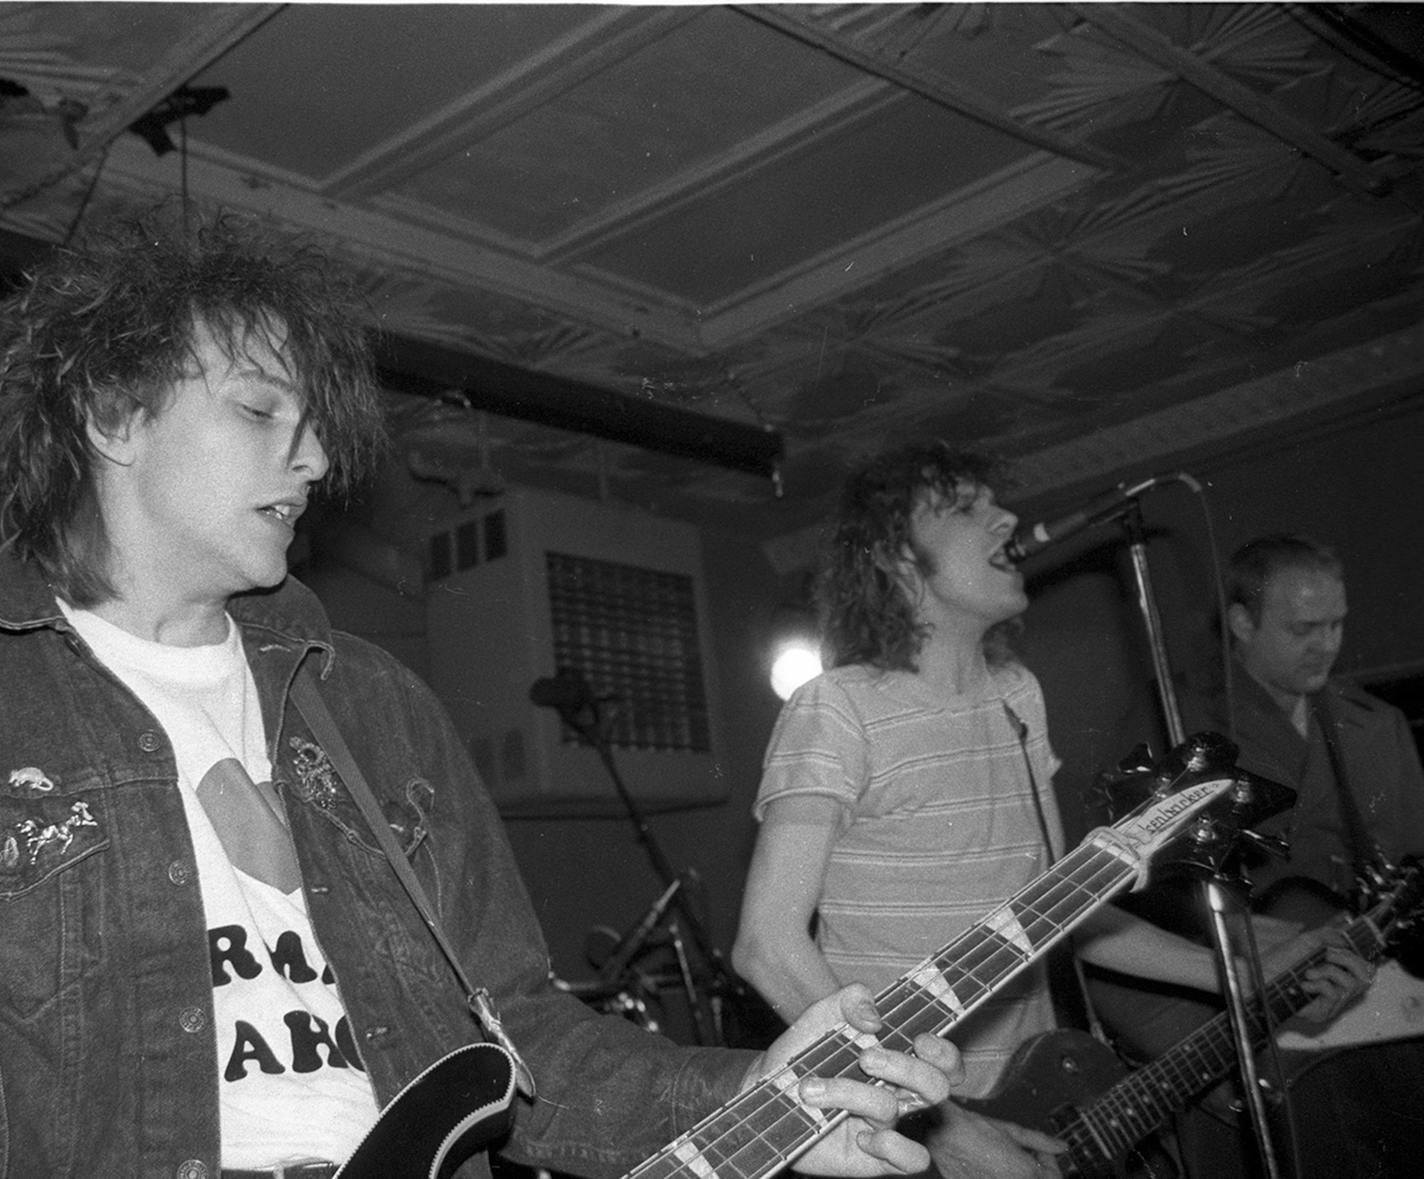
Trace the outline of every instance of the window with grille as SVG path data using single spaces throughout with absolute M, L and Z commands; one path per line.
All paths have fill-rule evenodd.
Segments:
M 694 586 L 689 576 L 549 551 L 546 556 L 555 666 L 560 673 L 580 673 L 606 708 L 612 746 L 626 749 L 701 752 L 710 750 L 708 709 L 698 637 Z M 579 739 L 566 724 L 561 735 L 566 744 Z

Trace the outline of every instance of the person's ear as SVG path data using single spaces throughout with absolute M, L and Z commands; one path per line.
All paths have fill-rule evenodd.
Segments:
M 894 555 L 883 545 L 877 547 L 874 559 L 875 564 L 891 582 L 897 583 L 908 592 L 915 583 L 918 570 L 915 557 L 907 543 Z
M 101 425 L 91 410 L 86 416 L 85 428 L 89 445 L 102 457 L 118 466 L 127 466 L 134 460 L 134 426 L 136 415 L 130 415 L 112 427 Z
M 1239 602 L 1230 604 L 1227 610 L 1226 617 L 1229 632 L 1238 643 L 1247 642 L 1253 635 L 1256 628 L 1249 612 L 1245 606 Z

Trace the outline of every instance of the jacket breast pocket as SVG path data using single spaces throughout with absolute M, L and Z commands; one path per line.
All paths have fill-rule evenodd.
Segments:
M 81 796 L 57 794 L 0 794 L 0 995 L 11 1016 L 28 1020 L 54 1002 L 99 959 L 100 899 L 98 888 L 84 883 L 86 862 L 109 847 L 103 804 L 95 792 Z

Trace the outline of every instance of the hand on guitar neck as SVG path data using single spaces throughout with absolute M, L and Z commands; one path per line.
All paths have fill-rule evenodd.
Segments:
M 1375 964 L 1356 954 L 1338 949 L 1351 944 L 1339 933 L 1346 919 L 1337 896 L 1312 881 L 1295 878 L 1281 882 L 1257 902 L 1257 910 L 1251 914 L 1251 931 L 1260 955 L 1262 976 L 1269 981 L 1292 964 L 1304 960 L 1322 946 L 1336 946 L 1299 981 L 1311 1001 L 1294 1012 L 1290 1026 L 1308 1035 L 1338 1018 L 1367 992 L 1376 975 Z M 1132 1058 L 1143 1060 L 1154 1058 L 1220 1010 L 1220 1001 L 1174 988 L 1094 976 L 1091 986 L 1092 1001 L 1119 1046 Z M 1244 930 L 1236 928 L 1238 976 L 1249 993 L 1257 984 L 1244 956 Z
M 1331 1022 L 1363 996 L 1375 977 L 1376 966 L 1356 952 L 1343 931 L 1344 915 L 1336 913 L 1325 923 L 1273 914 L 1251 915 L 1250 934 L 1260 957 L 1261 979 L 1268 981 L 1276 978 L 1293 965 L 1311 958 L 1312 966 L 1301 972 L 1298 981 L 1301 991 L 1312 998 L 1290 1018 L 1296 1026 L 1318 1026 Z M 1238 948 L 1238 969 L 1247 994 L 1254 993 L 1258 981 Z
M 937 1106 L 950 1095 L 949 1080 L 962 1073 L 958 1052 L 950 1043 L 928 1032 L 913 1037 L 914 1055 L 884 1050 L 874 1039 L 885 1027 L 868 987 L 852 985 L 814 1004 L 753 1063 L 747 1075 L 748 1086 L 784 1072 L 796 1057 L 845 1026 L 864 1039 L 867 1046 L 857 1059 L 859 1071 L 878 1085 L 868 1087 L 860 1076 L 823 1074 L 804 1077 L 794 1084 L 801 1103 L 840 1123 L 797 1158 L 797 1169 L 809 1174 L 872 1175 L 881 1173 L 877 1160 L 910 1174 L 924 1170 L 929 1160 L 924 1148 L 897 1131 L 896 1124 L 907 1111 Z
M 1182 1037 L 1157 1045 L 1150 1062 L 1130 1074 L 1108 1047 L 1083 1031 L 1065 1030 L 1034 1038 L 1020 1046 L 993 1095 L 974 1103 L 980 1111 L 1052 1130 L 1067 1143 L 1067 1152 L 1058 1159 L 1061 1173 L 1077 1178 L 1117 1175 L 1124 1157 L 1176 1113 L 1199 1099 L 1216 1115 L 1231 1119 L 1230 1088 L 1222 1085 L 1206 1100 L 1200 1095 L 1236 1070 L 1234 1045 L 1226 1014 L 1201 1007 L 1182 1012 L 1153 1029 L 1161 1041 L 1165 1024 L 1186 1022 Z M 1263 1045 L 1272 1027 L 1318 1002 L 1305 979 L 1333 971 L 1341 938 L 1362 958 L 1373 961 L 1397 948 L 1403 935 L 1417 928 L 1423 885 L 1417 865 L 1410 863 L 1390 873 L 1359 917 L 1306 937 L 1293 934 L 1302 915 L 1266 923 L 1265 937 L 1275 944 L 1266 954 L 1269 980 L 1262 996 L 1272 1018 L 1267 1022 L 1258 1003 L 1253 1006 L 1252 1041 Z M 1335 980 L 1328 985 L 1350 991 L 1359 983 L 1359 973 L 1346 967 L 1349 981 Z

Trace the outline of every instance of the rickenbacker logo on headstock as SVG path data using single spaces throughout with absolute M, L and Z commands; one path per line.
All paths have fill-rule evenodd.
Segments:
M 1153 835 L 1164 830 L 1177 827 L 1184 815 L 1205 805 L 1226 790 L 1236 786 L 1235 778 L 1227 777 L 1206 781 L 1182 788 L 1176 793 L 1146 808 L 1141 816 L 1132 823 L 1146 834 Z

